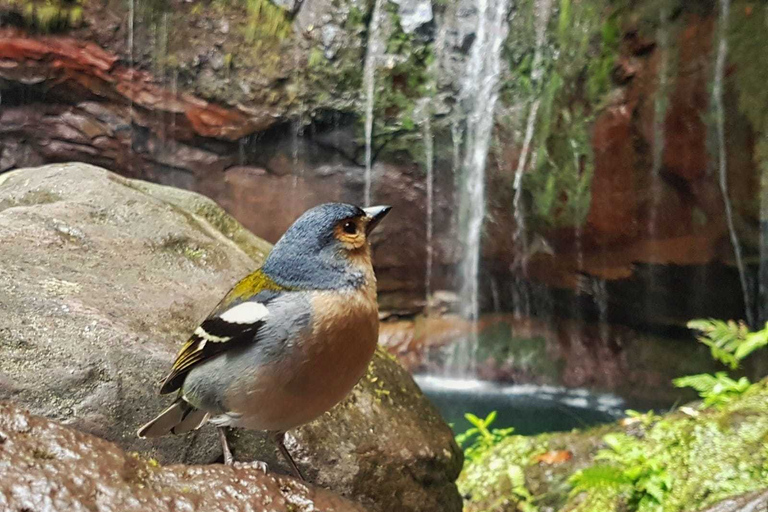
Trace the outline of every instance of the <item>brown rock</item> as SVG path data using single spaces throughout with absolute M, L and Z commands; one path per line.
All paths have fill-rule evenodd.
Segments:
M 9 403 L 0 404 L 0 510 L 19 511 L 69 512 L 74 510 L 137 512 L 206 511 L 218 510 L 243 511 L 307 512 L 321 510 L 328 512 L 365 512 L 362 507 L 321 488 L 302 484 L 291 478 L 266 474 L 256 469 L 226 467 L 222 465 L 192 466 L 173 465 L 165 467 L 134 454 L 127 454 L 114 444 L 27 412 Z

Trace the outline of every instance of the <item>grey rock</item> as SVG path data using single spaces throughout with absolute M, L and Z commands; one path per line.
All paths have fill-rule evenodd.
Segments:
M 768 488 L 761 491 L 757 491 L 726 499 L 701 511 L 702 512 L 765 512 L 768 508 Z
M 329 23 L 330 24 L 323 25 L 321 29 L 321 40 L 324 50 L 324 54 L 325 58 L 330 60 L 334 58 L 340 47 L 340 41 L 338 36 L 341 29 L 337 26 Z
M 0 314 L 0 400 L 12 400 L 37 413 L 116 443 L 123 449 L 154 457 L 162 463 L 208 463 L 220 459 L 220 449 L 213 428 L 207 427 L 186 436 L 147 441 L 136 438 L 136 429 L 169 403 L 155 391 L 182 341 L 236 281 L 261 263 L 270 246 L 245 229 L 211 200 L 191 192 L 120 177 L 102 169 L 84 164 L 58 164 L 0 174 Z M 289 445 L 310 480 L 348 497 L 374 511 L 460 511 L 462 503 L 454 484 L 463 460 L 450 431 L 404 370 L 388 356 L 378 352 L 370 371 L 345 402 L 315 422 L 290 433 Z M 257 433 L 241 431 L 234 434 L 235 457 L 240 460 L 265 459 L 275 471 L 284 469 L 274 447 Z
M 214 71 L 219 71 L 225 67 L 225 58 L 223 54 L 218 51 L 214 51 L 209 60 L 211 67 Z
M 398 5 L 398 12 L 400 25 L 404 32 L 408 34 L 412 33 L 420 27 L 433 21 L 433 14 L 431 0 L 391 0 Z
M 273 4 L 291 13 L 296 11 L 301 5 L 304 0 L 270 0 Z M 307 0 L 305 1 L 311 1 Z

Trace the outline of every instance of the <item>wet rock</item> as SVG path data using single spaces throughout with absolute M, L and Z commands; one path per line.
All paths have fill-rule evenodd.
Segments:
M 156 396 L 157 386 L 182 341 L 238 279 L 259 265 L 270 246 L 250 233 L 209 199 L 187 191 L 124 178 L 85 164 L 59 164 L 4 173 L 0 178 L 0 297 L 4 312 L 0 321 L 0 399 L 11 399 L 40 414 L 119 444 L 124 449 L 150 455 L 163 463 L 208 463 L 221 457 L 214 429 L 206 428 L 187 436 L 148 441 L 136 439 L 135 430 L 167 404 L 167 398 Z M 461 457 L 450 431 L 404 370 L 390 359 L 379 354 L 372 371 L 343 406 L 291 435 L 290 446 L 311 478 L 376 511 L 461 510 L 454 481 L 461 467 Z M 254 433 L 236 433 L 237 458 L 268 460 L 278 472 L 281 467 L 274 447 Z M 416 504 L 432 504 L 431 508 L 419 508 Z
M 74 510 L 138 512 L 156 512 L 184 510 L 191 512 L 217 510 L 247 511 L 270 510 L 277 512 L 307 512 L 319 510 L 330 512 L 365 512 L 362 507 L 321 488 L 302 484 L 291 478 L 267 474 L 255 469 L 225 467 L 221 465 L 195 466 L 172 465 L 164 467 L 134 454 L 128 454 L 114 444 L 27 412 L 9 403 L 0 403 L 0 466 L 3 470 L 0 480 L 0 510 L 43 510 L 53 512 L 65 512 Z
M 393 0 L 398 6 L 399 23 L 405 33 L 409 34 L 433 20 L 432 4 L 430 0 Z
M 339 44 L 338 35 L 340 31 L 339 27 L 333 24 L 326 24 L 321 29 L 321 41 L 324 48 L 324 54 L 327 59 L 333 59 L 339 48 Z
M 758 512 L 768 510 L 768 490 L 749 493 L 739 496 L 727 499 L 703 510 L 700 512 Z
M 273 4 L 289 12 L 294 12 L 301 6 L 302 2 L 308 0 L 270 0 Z

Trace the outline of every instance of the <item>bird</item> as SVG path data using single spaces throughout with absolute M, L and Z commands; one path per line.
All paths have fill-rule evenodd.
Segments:
M 170 434 L 184 434 L 210 423 L 217 428 L 225 465 L 235 464 L 226 436 L 229 427 L 268 431 L 296 478 L 305 479 L 283 443 L 285 433 L 320 416 L 344 399 L 365 372 L 377 346 L 379 324 L 376 279 L 371 260 L 370 234 L 390 211 L 390 206 L 361 207 L 342 203 L 327 203 L 309 209 L 292 224 L 274 246 L 261 267 L 239 281 L 194 331 L 179 351 L 169 373 L 160 386 L 160 394 L 177 393 L 174 402 L 138 431 L 139 438 L 155 438 Z M 257 461 L 253 463 L 266 471 L 266 465 Z

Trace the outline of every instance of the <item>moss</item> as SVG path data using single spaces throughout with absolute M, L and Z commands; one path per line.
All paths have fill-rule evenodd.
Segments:
M 543 40 L 538 40 L 534 29 L 542 13 L 535 1 L 529 0 L 520 5 L 519 14 L 513 20 L 505 51 L 512 72 L 508 82 L 503 86 L 501 98 L 508 105 L 525 106 L 524 115 L 506 120 L 511 133 L 524 134 L 532 122 L 533 140 L 527 156 L 523 186 L 528 197 L 527 208 L 532 227 L 552 227 L 566 225 L 580 225 L 585 222 L 591 199 L 589 191 L 594 167 L 594 158 L 591 147 L 591 126 L 613 84 L 611 79 L 621 39 L 620 10 L 608 0 L 597 2 L 573 2 L 569 0 L 555 1 Z
M 288 36 L 291 30 L 291 24 L 287 13 L 282 9 L 273 4 L 268 0 L 246 0 L 247 11 L 249 15 L 248 24 L 248 35 L 253 40 L 259 39 L 272 38 L 280 40 Z
M 430 70 L 435 59 L 435 55 L 432 43 L 421 40 L 415 33 L 407 34 L 401 28 L 397 6 L 393 3 L 387 3 L 385 9 L 390 21 L 392 29 L 386 43 L 387 62 L 377 68 L 374 104 L 374 132 L 379 146 L 386 153 L 406 153 L 410 160 L 420 161 L 423 157 L 424 153 L 415 117 L 417 102 L 432 93 L 430 85 L 433 81 Z M 361 117 L 358 134 L 363 134 L 363 121 Z
M 532 437 L 513 436 L 503 441 L 467 465 L 459 481 L 461 492 L 469 496 L 466 511 L 515 511 L 522 499 L 511 488 L 507 467 L 521 467 L 531 497 L 526 503 L 567 511 L 591 511 L 595 512 L 660 510 L 666 512 L 696 510 L 729 497 L 764 488 L 768 475 L 768 381 L 754 385 L 746 394 L 718 409 L 710 408 L 698 411 L 689 408 L 662 416 L 650 415 L 630 418 L 619 423 L 579 432 L 548 434 Z M 569 450 L 574 457 L 561 464 L 548 465 L 536 460 L 536 455 L 553 450 Z
M 70 28 L 78 27 L 82 21 L 84 0 L 5 0 L 4 5 L 19 13 L 25 28 L 42 33 L 60 32 Z
M 298 98 L 306 111 L 333 109 L 339 111 L 361 111 L 359 96 L 362 85 L 362 63 L 365 57 L 365 51 L 362 43 L 365 39 L 368 12 L 348 2 L 340 2 L 334 15 L 339 20 L 338 24 L 344 41 L 339 47 L 333 58 L 327 59 L 318 37 L 308 52 L 307 61 Z

